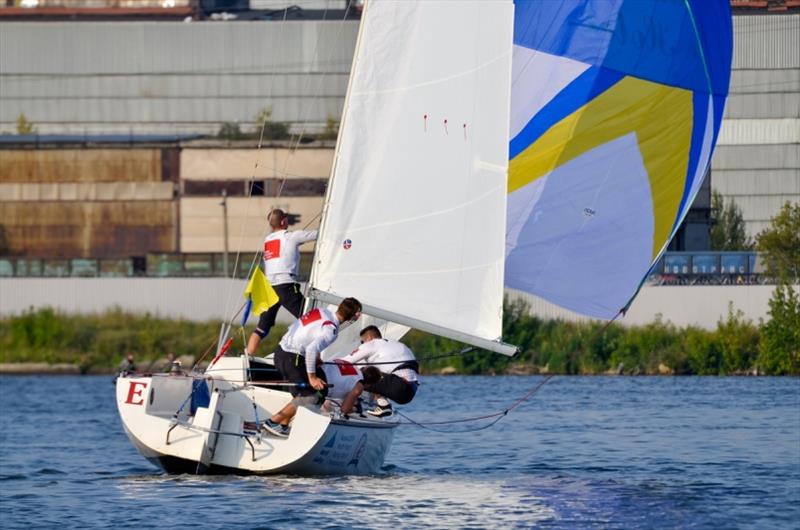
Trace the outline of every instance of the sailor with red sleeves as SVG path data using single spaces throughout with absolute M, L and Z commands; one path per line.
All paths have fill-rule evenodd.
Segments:
M 249 338 L 247 346 L 247 353 L 253 355 L 262 339 L 267 336 L 270 330 L 274 325 L 279 308 L 284 306 L 295 318 L 300 316 L 304 302 L 298 281 L 299 263 L 299 246 L 306 242 L 312 241 L 317 238 L 317 231 L 288 231 L 288 216 L 283 210 L 273 209 L 267 217 L 272 231 L 265 239 L 263 255 L 264 268 L 266 276 L 279 298 L 279 302 L 260 315 L 258 326 Z
M 339 305 L 335 313 L 325 308 L 315 308 L 302 316 L 292 324 L 282 339 L 274 355 L 275 366 L 286 381 L 298 385 L 291 387 L 292 401 L 265 422 L 264 429 L 273 434 L 280 436 L 288 436 L 289 423 L 296 413 L 298 406 L 316 404 L 320 402 L 325 388 L 324 376 L 319 366 L 320 352 L 336 340 L 340 324 L 356 321 L 360 317 L 361 303 L 354 298 L 345 298 Z

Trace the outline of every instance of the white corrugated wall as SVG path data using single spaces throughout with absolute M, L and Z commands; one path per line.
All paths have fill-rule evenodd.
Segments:
M 313 131 L 321 128 L 328 117 L 339 119 L 357 32 L 358 21 L 216 22 L 116 22 L 5 22 L 0 25 L 0 95 L 0 130 L 14 130 L 14 122 L 21 113 L 34 123 L 39 133 L 217 133 L 222 122 L 252 123 L 263 108 L 272 108 L 272 120 L 307 124 Z
M 53 307 L 69 313 L 98 313 L 116 307 L 135 313 L 149 313 L 172 318 L 183 318 L 199 321 L 228 318 L 241 306 L 245 282 L 215 278 L 0 278 L 0 316 L 19 314 L 31 308 Z M 727 317 L 729 304 L 743 311 L 746 317 L 754 321 L 767 317 L 768 303 L 773 287 L 757 285 L 733 286 L 644 286 L 625 318 L 618 321 L 623 325 L 638 325 L 650 323 L 659 317 L 680 326 L 691 325 L 714 330 L 718 321 Z M 587 317 L 579 316 L 528 294 L 508 290 L 507 294 L 512 298 L 521 298 L 530 304 L 532 314 L 546 318 L 558 318 L 569 321 L 589 321 Z M 282 309 L 279 321 L 290 322 L 292 317 Z
M 748 234 L 753 237 L 768 226 L 771 218 L 775 216 L 786 201 L 800 202 L 800 14 L 787 15 L 743 15 L 734 17 L 734 52 L 730 94 L 712 165 L 711 186 L 741 208 Z

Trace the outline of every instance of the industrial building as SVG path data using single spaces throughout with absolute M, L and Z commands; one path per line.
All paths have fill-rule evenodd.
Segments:
M 92 2 L 29 2 L 27 10 L 16 0 L 0 7 L 0 276 L 38 276 L 217 275 L 234 266 L 245 272 L 265 233 L 264 214 L 274 206 L 291 212 L 296 227 L 315 227 L 333 155 L 335 132 L 343 104 L 359 21 L 357 5 L 337 0 L 292 1 L 307 9 L 284 9 L 286 2 L 170 2 Z M 707 251 L 712 188 L 741 207 L 751 237 L 763 229 L 785 201 L 800 202 L 800 1 L 734 1 L 734 53 L 730 95 L 710 175 L 669 250 Z M 747 273 L 755 269 L 755 262 L 745 257 Z M 234 264 L 236 251 L 246 256 Z
M 734 17 L 734 51 L 730 93 L 727 103 L 725 117 L 712 162 L 711 185 L 726 197 L 735 201 L 742 211 L 748 235 L 753 237 L 768 226 L 770 220 L 786 201 L 800 202 L 800 15 L 743 15 Z

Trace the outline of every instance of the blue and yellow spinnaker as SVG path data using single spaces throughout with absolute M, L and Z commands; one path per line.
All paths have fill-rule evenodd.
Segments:
M 577 313 L 609 319 L 626 309 L 647 274 L 666 247 L 692 203 L 707 170 L 720 127 L 729 84 L 732 47 L 732 26 L 729 0 L 516 0 L 513 50 L 505 282 L 508 287 L 526 291 Z

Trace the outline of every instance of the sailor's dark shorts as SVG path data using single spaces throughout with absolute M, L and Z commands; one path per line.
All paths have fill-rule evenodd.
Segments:
M 305 358 L 301 355 L 284 351 L 279 345 L 274 354 L 274 358 L 275 366 L 285 380 L 292 383 L 305 384 L 305 387 L 290 387 L 289 391 L 294 397 L 301 396 L 310 396 L 318 392 L 309 385 L 308 374 L 306 370 Z M 324 380 L 324 372 L 317 366 L 316 375 Z
M 281 307 L 286 308 L 291 314 L 297 318 L 301 315 L 302 307 L 304 303 L 304 298 L 297 283 L 289 283 L 272 286 L 279 298 L 279 302 L 271 307 L 266 311 L 262 312 L 259 318 L 259 322 L 255 332 L 262 339 L 266 337 L 271 329 L 275 324 L 277 315 Z
M 387 398 L 399 404 L 407 404 L 414 398 L 418 385 L 416 382 L 409 382 L 402 378 L 394 374 L 388 374 L 382 373 L 379 381 L 370 386 L 365 386 L 365 390 Z

